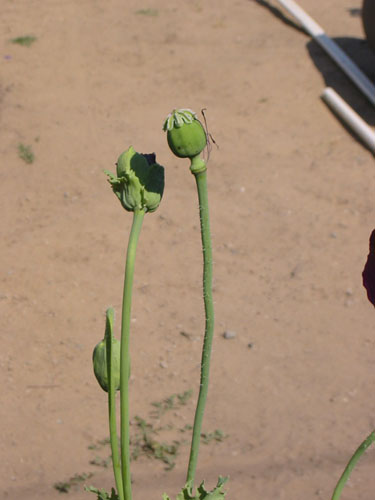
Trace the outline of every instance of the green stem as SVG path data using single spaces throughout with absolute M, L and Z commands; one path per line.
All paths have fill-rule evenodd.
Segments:
M 332 500 L 339 500 L 342 491 L 351 473 L 361 456 L 372 443 L 375 442 L 375 431 L 373 431 L 361 444 L 357 449 L 351 458 L 339 480 L 333 493 Z
M 191 170 L 195 177 L 198 191 L 200 219 L 204 269 L 203 270 L 203 292 L 205 312 L 205 332 L 202 353 L 200 387 L 195 415 L 187 476 L 187 480 L 193 488 L 195 478 L 201 434 L 202 424 L 208 390 L 210 362 L 214 325 L 214 312 L 212 294 L 212 252 L 210 230 L 208 201 L 207 188 L 206 167 L 204 161 L 198 157 L 192 158 Z
M 132 500 L 130 468 L 130 435 L 129 412 L 129 389 L 130 357 L 129 353 L 130 337 L 131 304 L 135 257 L 137 244 L 145 212 L 142 210 L 135 210 L 127 250 L 124 285 L 122 309 L 121 338 L 120 386 L 121 446 L 121 455 L 122 477 L 124 488 L 124 496 L 125 500 Z
M 119 445 L 117 433 L 116 414 L 116 396 L 115 381 L 112 375 L 113 371 L 113 315 L 114 317 L 113 309 L 108 309 L 107 312 L 106 335 L 106 351 L 108 363 L 108 403 L 109 421 L 110 441 L 112 456 L 112 462 L 117 492 L 120 500 L 124 500 L 123 483 L 121 473 L 121 464 L 119 454 Z
M 106 325 L 105 334 L 106 348 L 107 366 L 108 388 L 108 404 L 109 422 L 110 440 L 112 455 L 112 462 L 113 468 L 117 491 L 120 500 L 124 500 L 123 486 L 121 472 L 121 464 L 119 454 L 119 445 L 117 432 L 116 415 L 116 394 L 115 381 L 113 375 L 114 358 L 113 355 L 113 340 L 114 342 L 113 330 L 114 312 L 112 308 L 106 310 Z
M 116 405 L 115 400 L 116 394 L 109 389 L 108 404 L 109 416 L 110 441 L 112 456 L 112 461 L 114 474 L 116 485 L 117 492 L 120 500 L 124 500 L 124 495 L 122 478 L 121 473 L 121 464 L 119 454 L 119 445 L 117 433 L 116 418 Z

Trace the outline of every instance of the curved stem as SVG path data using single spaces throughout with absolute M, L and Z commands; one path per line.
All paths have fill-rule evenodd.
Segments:
M 119 445 L 117 432 L 116 415 L 116 394 L 115 381 L 112 375 L 113 371 L 113 324 L 114 312 L 112 308 L 109 308 L 106 312 L 106 330 L 105 334 L 106 338 L 106 349 L 108 373 L 108 405 L 109 421 L 110 441 L 112 456 L 112 462 L 116 486 L 117 492 L 120 500 L 124 500 L 123 483 L 121 473 L 121 463 L 119 455 Z
M 206 172 L 206 168 L 203 160 L 196 161 L 192 160 L 191 170 L 195 177 L 198 192 L 201 232 L 204 268 L 203 269 L 203 292 L 205 311 L 205 331 L 202 354 L 201 365 L 200 392 L 199 392 L 195 416 L 188 469 L 187 476 L 187 480 L 193 488 L 198 457 L 203 417 L 204 413 L 208 390 L 209 378 L 210 360 L 214 327 L 214 312 L 212 294 L 212 252 L 210 230 L 208 202 Z
M 354 453 L 347 465 L 337 484 L 335 489 L 333 493 L 332 500 L 339 500 L 342 491 L 351 473 L 361 456 L 372 443 L 375 442 L 375 431 L 373 431 L 361 444 Z
M 121 445 L 121 456 L 122 476 L 124 488 L 124 496 L 125 500 L 131 500 L 132 496 L 131 486 L 130 465 L 130 435 L 129 412 L 129 381 L 130 359 L 129 351 L 130 339 L 130 330 L 131 308 L 132 289 L 136 248 L 145 212 L 142 210 L 134 210 L 133 221 L 128 243 L 126 261 L 124 284 L 122 310 L 121 337 L 120 387 Z

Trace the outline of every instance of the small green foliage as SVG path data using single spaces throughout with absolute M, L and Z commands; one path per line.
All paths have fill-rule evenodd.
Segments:
M 85 486 L 85 490 L 89 492 L 91 492 L 97 495 L 97 500 L 119 500 L 119 498 L 114 489 L 115 488 L 112 488 L 111 493 L 111 495 L 103 489 L 98 489 L 92 486 L 89 487 Z
M 91 450 L 99 450 L 103 448 L 105 446 L 111 443 L 109 438 L 104 438 L 106 439 L 99 440 L 92 444 L 88 446 L 88 449 Z
M 105 459 L 104 459 L 99 456 L 97 456 L 89 462 L 92 465 L 98 466 L 99 467 L 108 468 L 111 463 L 111 458 L 110 456 Z
M 222 442 L 227 436 L 222 430 L 218 429 L 217 429 L 210 433 L 201 433 L 201 440 L 204 444 L 208 444 L 213 441 Z
M 156 418 L 160 418 L 163 414 L 172 409 L 175 408 L 175 400 L 176 396 L 177 395 L 173 394 L 167 398 L 161 401 L 153 402 L 152 403 L 152 407 L 153 405 L 156 409 L 152 415 Z
M 151 17 L 155 17 L 158 16 L 159 12 L 157 9 L 147 8 L 143 8 L 145 9 L 140 9 L 135 12 L 138 15 L 142 15 Z
M 11 38 L 11 43 L 17 44 L 23 46 L 30 47 L 37 39 L 35 36 L 31 35 L 25 35 L 27 36 L 22 36 L 12 39 Z
M 191 431 L 193 428 L 194 427 L 190 424 L 186 424 L 186 425 L 178 430 L 182 433 L 189 431 Z
M 181 446 L 188 444 L 188 440 L 184 439 L 175 439 L 171 441 L 160 440 L 157 436 L 161 435 L 167 431 L 175 429 L 175 426 L 171 423 L 161 426 L 156 427 L 152 422 L 149 422 L 137 415 L 133 420 L 136 429 L 132 436 L 130 444 L 131 448 L 131 460 L 136 460 L 141 457 L 153 458 L 166 464 L 166 470 L 171 470 L 175 465 Z M 222 442 L 227 436 L 222 430 L 217 429 L 212 432 L 201 433 L 201 438 L 202 442 L 207 445 L 215 441 Z M 91 465 L 108 468 L 111 462 L 111 455 L 104 458 L 97 455 L 90 462 Z M 98 441 L 88 447 L 91 450 L 99 451 L 108 445 L 110 441 L 108 438 Z M 173 395 L 174 397 L 169 397 L 162 401 L 168 405 L 168 409 L 175 408 L 173 403 L 179 395 Z M 192 427 L 189 423 L 177 430 L 182 434 L 192 431 Z M 187 391 L 179 396 L 191 392 Z
M 87 479 L 91 477 L 92 477 L 93 473 L 84 473 L 82 474 L 76 474 L 72 477 L 66 481 L 58 482 L 54 484 L 54 488 L 60 492 L 63 493 L 68 493 L 72 487 L 79 484 L 83 482 Z
M 178 403 L 181 405 L 185 405 L 190 398 L 191 398 L 193 390 L 192 392 L 191 388 L 190 390 L 184 392 L 176 395 L 178 400 Z
M 178 406 L 182 406 L 185 405 L 192 395 L 192 390 L 189 390 L 179 394 L 173 394 L 167 398 L 166 398 L 161 401 L 151 403 L 155 407 L 155 411 L 153 413 L 153 417 L 160 418 L 165 413 L 170 410 L 178 408 Z
M 20 143 L 18 146 L 18 156 L 26 163 L 30 164 L 34 162 L 35 156 L 32 150 L 31 146 Z
M 175 465 L 175 460 L 182 442 L 174 439 L 171 443 L 159 442 L 155 437 L 162 428 L 156 429 L 153 424 L 149 423 L 137 415 L 134 420 L 137 427 L 135 435 L 131 440 L 132 453 L 131 454 L 131 459 L 134 460 L 138 459 L 142 455 L 154 458 L 161 461 L 166 464 L 166 470 L 171 470 Z
M 131 461 L 143 457 L 153 458 L 162 462 L 166 465 L 166 470 L 171 470 L 175 465 L 180 447 L 188 443 L 188 441 L 184 439 L 168 441 L 157 439 L 158 434 L 175 429 L 172 424 L 167 424 L 163 426 L 157 427 L 137 415 L 133 420 L 133 425 L 135 425 L 135 433 L 134 431 L 130 441 L 131 455 Z M 91 465 L 107 468 L 111 462 L 111 454 L 104 458 L 98 455 L 89 461 Z M 90 450 L 98 451 L 109 444 L 109 440 L 105 439 L 89 446 Z
M 153 409 L 150 413 L 151 420 L 136 416 L 132 419 L 132 429 L 130 443 L 130 457 L 132 461 L 145 457 L 157 460 L 165 464 L 165 470 L 172 470 L 175 466 L 181 448 L 189 444 L 190 440 L 185 434 L 192 431 L 192 425 L 187 424 L 179 428 L 177 421 L 178 415 L 168 414 L 168 410 L 176 410 L 186 404 L 192 395 L 192 389 L 178 393 L 173 394 L 160 401 L 152 403 Z M 109 437 L 95 441 L 87 447 L 95 453 L 89 463 L 93 466 L 107 468 L 111 465 L 111 455 L 108 451 Z M 220 442 L 227 436 L 223 431 L 217 429 L 212 432 L 202 433 L 201 438 L 203 443 L 210 444 L 215 441 Z M 64 483 L 58 483 L 57 490 L 64 492 L 68 492 L 72 484 L 78 483 L 78 475 Z M 98 496 L 98 500 L 112 500 L 110 496 L 102 490 L 90 487 L 92 492 L 102 495 L 102 497 Z M 178 439 L 171 439 L 170 431 L 177 433 Z M 95 474 L 81 476 L 83 480 Z M 170 415 L 168 421 L 166 415 Z M 183 496 L 181 500 L 186 500 Z M 211 500 L 211 496 L 206 499 Z
M 191 484 L 189 481 L 178 495 L 177 494 L 176 500 L 221 500 L 225 498 L 226 492 L 223 491 L 223 487 L 226 482 L 229 478 L 224 478 L 220 476 L 218 480 L 217 486 L 212 490 L 208 492 L 204 486 L 204 482 L 202 482 L 194 495 Z M 163 496 L 163 500 L 171 500 L 165 493 Z
M 172 470 L 176 464 L 175 460 L 178 454 L 180 443 L 179 441 L 174 441 L 170 444 L 164 442 L 160 443 L 154 440 L 151 445 L 150 450 L 151 454 L 155 459 L 160 460 L 166 465 L 166 470 Z

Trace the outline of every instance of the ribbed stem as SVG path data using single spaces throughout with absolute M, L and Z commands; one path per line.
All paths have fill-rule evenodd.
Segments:
M 206 170 L 203 160 L 197 157 L 196 161 L 192 160 L 191 170 L 195 177 L 198 192 L 201 234 L 203 254 L 203 293 L 205 312 L 205 332 L 202 353 L 200 387 L 195 415 L 187 476 L 187 480 L 193 488 L 198 457 L 202 425 L 203 417 L 207 398 L 209 379 L 210 361 L 214 328 L 214 311 L 212 295 L 212 251 L 210 231 Z
M 134 213 L 132 226 L 128 244 L 126 260 L 124 284 L 122 310 L 121 339 L 120 385 L 121 449 L 121 457 L 122 477 L 124 488 L 124 500 L 132 500 L 130 468 L 130 435 L 129 412 L 129 389 L 130 357 L 129 353 L 130 339 L 131 304 L 135 257 L 137 244 L 145 212 L 142 210 L 135 210 Z

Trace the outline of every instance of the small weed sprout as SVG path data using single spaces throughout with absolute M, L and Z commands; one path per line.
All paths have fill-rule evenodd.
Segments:
M 82 483 L 94 475 L 91 473 L 83 473 L 81 474 L 76 474 L 72 477 L 66 481 L 64 481 L 58 482 L 54 484 L 54 488 L 61 493 L 68 493 L 71 489 L 73 487 L 77 485 Z
M 34 162 L 35 156 L 30 145 L 25 145 L 21 143 L 18 146 L 18 155 L 24 162 L 28 164 L 32 164 Z
M 143 457 L 157 460 L 165 465 L 165 470 L 169 471 L 173 469 L 175 465 L 181 448 L 188 445 L 189 441 L 186 437 L 186 433 L 192 431 L 193 427 L 190 423 L 179 428 L 179 415 L 172 411 L 186 405 L 192 394 L 191 389 L 178 394 L 173 394 L 162 400 L 150 404 L 153 408 L 149 413 L 150 421 L 137 415 L 131 420 L 130 424 L 133 430 L 130 441 L 130 457 L 132 462 Z M 106 438 L 97 441 L 89 445 L 88 449 L 96 453 L 88 463 L 96 467 L 107 468 L 111 465 L 112 457 L 108 452 L 108 448 L 110 444 L 110 439 Z M 228 436 L 222 431 L 218 429 L 211 432 L 203 432 L 201 435 L 201 442 L 207 446 L 216 442 L 221 442 Z M 170 431 L 176 431 L 179 438 L 170 440 Z M 162 408 L 162 412 L 155 411 L 155 407 L 159 409 Z M 63 485 L 70 481 L 61 483 Z M 169 404 L 173 401 L 173 405 Z
M 143 8 L 145 9 L 140 9 L 135 12 L 137 15 L 141 15 L 145 16 L 154 17 L 158 16 L 159 12 L 157 9 L 147 8 Z
M 27 47 L 30 47 L 37 39 L 35 36 L 31 35 L 25 35 L 27 36 L 22 36 L 11 39 L 11 43 Z
M 180 406 L 186 405 L 188 401 L 191 397 L 193 392 L 191 389 L 180 394 L 173 394 L 167 398 L 161 401 L 153 402 L 152 404 L 155 408 L 153 415 L 154 418 L 160 418 L 165 413 L 169 410 L 178 408 Z
M 227 436 L 222 430 L 218 429 L 217 429 L 212 432 L 208 433 L 205 432 L 201 433 L 201 439 L 203 444 L 208 444 L 214 441 L 218 442 L 222 442 Z

